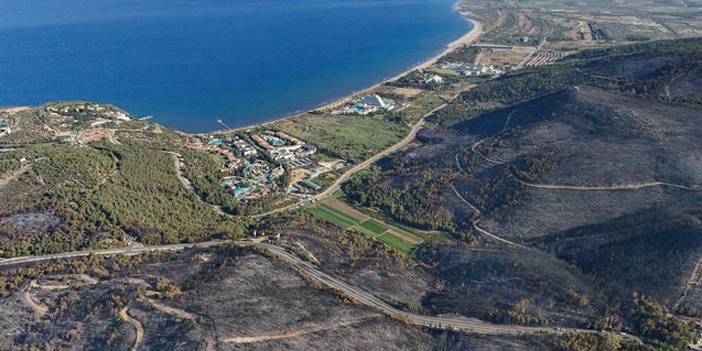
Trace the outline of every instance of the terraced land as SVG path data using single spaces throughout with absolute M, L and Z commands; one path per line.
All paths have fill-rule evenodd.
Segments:
M 424 242 L 423 238 L 399 228 L 387 224 L 375 219 L 359 217 L 358 212 L 351 207 L 339 201 L 337 201 L 331 205 L 323 203 L 308 209 L 309 213 L 321 220 L 326 221 L 346 230 L 352 230 L 368 236 L 377 240 L 383 243 L 389 247 L 405 255 L 410 255 L 418 245 Z

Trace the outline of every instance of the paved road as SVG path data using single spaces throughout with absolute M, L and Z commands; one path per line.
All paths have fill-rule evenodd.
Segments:
M 417 326 L 464 331 L 470 333 L 496 335 L 508 334 L 512 335 L 531 334 L 561 334 L 567 331 L 588 332 L 595 332 L 591 330 L 561 328 L 531 327 L 508 325 L 499 325 L 475 319 L 460 317 L 445 317 L 421 315 L 400 310 L 394 307 L 372 294 L 365 291 L 361 288 L 345 282 L 324 272 L 281 247 L 275 245 L 245 241 L 234 241 L 233 244 L 243 247 L 255 247 L 264 249 L 276 258 L 298 269 L 300 273 L 344 294 L 359 303 L 372 308 L 392 317 L 405 320 Z M 194 244 L 180 244 L 138 247 L 130 247 L 106 250 L 72 252 L 59 254 L 23 257 L 1 260 L 0 267 L 50 261 L 61 259 L 84 257 L 90 255 L 133 255 L 150 252 L 179 251 L 195 247 L 205 248 L 221 245 L 224 241 L 208 241 Z
M 64 259 L 84 257 L 91 255 L 134 255 L 152 252 L 175 251 L 181 251 L 192 247 L 205 248 L 221 245 L 223 241 L 207 241 L 207 242 L 150 246 L 146 246 L 140 247 L 136 246 L 113 249 L 86 251 L 79 251 L 56 254 L 52 254 L 39 256 L 28 256 L 5 259 L 0 259 L 0 267 L 23 264 L 45 262 L 60 259 Z
M 314 197 L 315 200 L 319 200 L 329 196 L 338 190 L 339 190 L 341 185 L 352 177 L 356 173 L 368 167 L 379 160 L 391 154 L 396 152 L 406 146 L 414 140 L 417 134 L 423 127 L 425 123 L 425 118 L 431 115 L 447 106 L 447 104 L 443 104 L 425 115 L 413 126 L 407 136 L 399 142 L 366 160 L 356 165 L 347 171 L 341 176 L 327 189 Z
M 551 334 L 560 334 L 570 331 L 590 333 L 595 332 L 591 330 L 562 328 L 538 327 L 530 327 L 510 325 L 498 325 L 476 319 L 472 319 L 461 317 L 445 317 L 421 315 L 400 310 L 388 304 L 384 301 L 358 287 L 345 282 L 326 273 L 278 246 L 267 244 L 241 243 L 245 246 L 256 246 L 268 250 L 271 254 L 297 268 L 301 273 L 310 277 L 331 288 L 341 292 L 357 302 L 382 312 L 392 317 L 408 321 L 415 325 L 434 328 L 458 330 L 471 333 L 494 335 Z
M 335 192 L 340 189 L 341 185 L 350 179 L 356 173 L 367 168 L 374 163 L 383 158 L 402 149 L 414 140 L 418 132 L 422 129 L 425 124 L 425 119 L 440 110 L 446 107 L 449 103 L 444 103 L 426 114 L 413 126 L 408 134 L 404 139 L 375 155 L 354 166 L 342 174 L 334 183 L 321 193 L 309 198 L 290 205 L 279 208 L 260 214 L 248 216 L 254 218 L 258 218 L 305 206 L 307 204 L 321 200 L 330 196 Z M 460 94 L 458 94 L 453 97 L 454 98 Z

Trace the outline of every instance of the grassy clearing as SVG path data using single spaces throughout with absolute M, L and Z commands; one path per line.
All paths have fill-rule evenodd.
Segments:
M 360 226 L 376 234 L 377 235 L 381 234 L 386 231 L 387 231 L 388 228 L 382 224 L 372 219 L 363 222 Z
M 413 244 L 421 244 L 424 240 L 423 238 L 414 234 L 410 232 L 401 230 L 397 228 L 393 228 L 389 230 L 385 233 L 393 235 L 401 239 L 406 242 Z
M 448 69 L 444 68 L 437 67 L 433 67 L 429 70 L 436 73 L 441 74 L 453 76 L 459 76 L 459 73 L 453 70 Z
M 345 159 L 356 161 L 367 158 L 396 143 L 405 137 L 409 129 L 406 125 L 392 122 L 380 117 L 368 116 L 334 116 L 326 114 L 315 114 L 308 113 L 277 122 L 272 126 L 316 145 L 324 153 Z
M 423 93 L 415 97 L 410 106 L 402 110 L 401 113 L 404 121 L 411 123 L 415 123 L 425 115 L 445 102 L 441 97 L 434 93 Z

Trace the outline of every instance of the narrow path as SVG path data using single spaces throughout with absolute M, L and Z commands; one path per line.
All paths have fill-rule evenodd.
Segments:
M 496 160 L 494 160 L 488 157 L 484 154 L 478 150 L 478 147 L 484 142 L 490 139 L 491 138 L 486 138 L 476 142 L 471 146 L 471 150 L 482 158 L 489 163 L 493 164 L 494 165 L 500 165 L 504 164 L 504 162 Z
M 22 299 L 25 304 L 32 310 L 34 314 L 41 318 L 49 312 L 47 307 L 43 305 L 36 302 L 31 294 L 31 290 L 36 286 L 36 280 L 32 280 L 24 290 L 22 294 Z
M 325 331 L 329 331 L 348 327 L 362 323 L 380 316 L 375 316 L 373 317 L 369 317 L 348 321 L 324 325 L 312 326 L 280 334 L 272 334 L 256 336 L 250 336 L 234 337 L 223 339 L 222 342 L 227 343 L 243 344 L 292 338 L 314 333 Z
M 460 172 L 462 173 L 466 173 L 460 162 L 459 158 L 459 154 L 457 152 L 454 157 L 455 159 L 456 165 Z
M 182 155 L 178 153 L 170 151 L 164 151 L 164 153 L 171 155 L 173 159 L 174 166 L 176 170 L 179 179 L 183 186 L 191 192 L 199 201 L 205 205 L 209 206 L 216 212 L 220 215 L 226 217 L 236 217 L 226 212 L 219 206 L 206 202 L 195 190 L 193 186 L 191 181 L 185 176 L 184 170 L 185 166 Z
M 674 311 L 678 309 L 688 295 L 690 291 L 699 285 L 702 278 L 702 256 L 696 264 L 693 269 L 690 276 L 687 281 L 683 292 L 679 298 L 674 305 L 673 309 Z
M 4 175 L 0 179 L 0 188 L 3 188 L 23 174 L 27 172 L 28 172 L 31 167 L 31 163 L 26 163 L 16 170 Z
M 653 187 L 670 187 L 690 191 L 698 191 L 702 190 L 697 186 L 693 187 L 670 183 L 657 181 L 627 184 L 595 185 L 578 185 L 556 184 L 537 184 L 524 181 L 513 175 L 518 182 L 526 186 L 535 188 L 559 190 L 595 191 L 636 190 Z
M 477 231 L 483 235 L 492 239 L 510 246 L 522 249 L 527 249 L 527 247 L 523 245 L 519 244 L 503 238 L 480 227 L 479 224 L 481 220 L 480 218 L 482 215 L 481 211 L 470 202 L 462 196 L 452 183 L 451 187 L 455 195 L 475 213 L 479 217 L 473 223 L 473 228 Z
M 195 316 L 188 312 L 184 310 L 165 305 L 152 299 L 145 299 L 149 304 L 157 310 L 162 312 L 173 316 L 180 319 L 191 320 L 195 320 Z
M 476 142 L 471 145 L 471 150 L 482 158 L 486 161 L 493 164 L 499 165 L 506 163 L 501 161 L 491 159 L 477 149 L 479 146 L 486 141 L 492 139 L 492 137 L 487 137 Z M 501 133 L 506 131 L 511 121 L 512 117 L 518 110 L 514 108 L 509 114 L 506 119 L 505 123 L 502 128 L 500 132 Z M 463 171 L 462 170 L 459 163 L 459 170 Z
M 194 189 L 190 180 L 185 176 L 184 171 L 184 163 L 182 159 L 182 155 L 178 153 L 169 151 L 164 151 L 164 153 L 171 155 L 173 160 L 174 166 L 177 172 L 179 179 L 184 186 L 189 190 L 194 192 Z
M 119 315 L 121 319 L 130 324 L 134 326 L 136 334 L 136 336 L 131 350 L 134 351 L 138 350 L 139 345 L 143 342 L 144 334 L 144 329 L 142 323 L 138 320 L 131 317 L 128 313 L 129 304 L 120 310 Z

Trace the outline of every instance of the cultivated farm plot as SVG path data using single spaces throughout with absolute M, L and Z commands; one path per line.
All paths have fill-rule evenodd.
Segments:
M 307 210 L 314 216 L 320 219 L 331 223 L 346 230 L 353 230 L 362 234 L 366 235 L 382 242 L 389 247 L 403 254 L 407 255 L 411 254 L 415 247 L 423 242 L 423 239 L 402 229 L 394 227 L 372 218 L 363 214 L 344 203 L 337 200 L 330 200 L 334 202 L 320 204 Z
M 380 223 L 372 219 L 369 219 L 360 224 L 360 226 L 376 234 L 377 235 L 379 235 L 383 233 L 388 230 L 388 228 Z
M 321 204 L 315 207 L 314 207 L 309 210 L 313 215 L 320 219 L 327 221 L 340 227 L 344 229 L 348 229 L 358 223 L 356 219 L 341 212 L 327 205 Z

